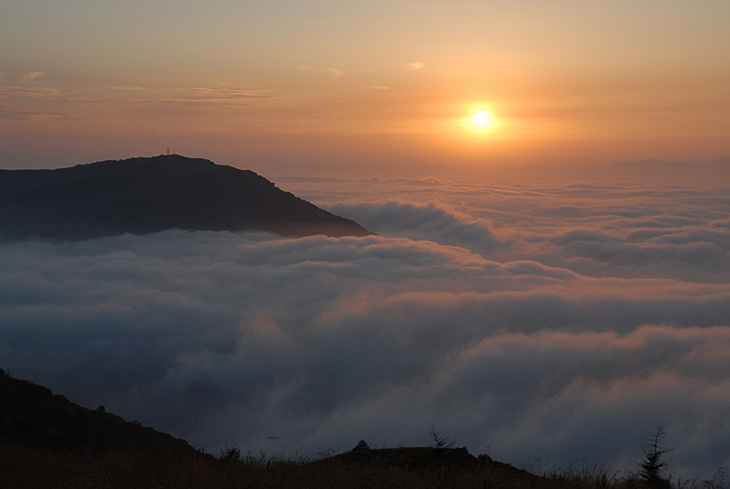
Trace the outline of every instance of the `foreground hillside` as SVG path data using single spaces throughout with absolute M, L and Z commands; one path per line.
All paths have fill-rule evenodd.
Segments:
M 442 462 L 453 449 L 435 449 L 417 465 L 404 463 L 399 455 L 410 450 L 430 450 L 426 448 L 412 449 L 394 449 L 370 462 L 355 462 L 332 457 L 314 461 L 286 459 L 281 457 L 220 455 L 216 457 L 203 454 L 184 456 L 168 453 L 50 451 L 26 447 L 11 447 L 0 445 L 0 488 L 37 488 L 70 489 L 92 488 L 219 489 L 396 489 L 671 489 L 719 489 L 729 487 L 720 480 L 692 481 L 684 483 L 648 483 L 637 476 L 620 477 L 595 467 L 580 468 L 539 476 L 485 459 L 466 464 Z
M 0 445 L 7 447 L 30 447 L 43 451 L 87 451 L 96 453 L 113 452 L 144 453 L 167 453 L 182 456 L 194 455 L 198 452 L 185 441 L 134 422 L 128 422 L 118 416 L 106 412 L 103 406 L 91 410 L 78 406 L 59 394 L 53 394 L 51 390 L 24 380 L 15 379 L 0 369 Z
M 286 236 L 302 236 L 320 234 L 335 236 L 363 236 L 370 233 L 353 221 L 332 214 L 277 188 L 273 183 L 251 171 L 218 165 L 208 160 L 171 155 L 101 162 L 53 170 L 0 170 L 0 238 L 19 239 L 30 237 L 64 239 L 85 239 L 124 234 L 146 234 L 176 228 L 191 230 L 234 231 L 254 230 L 271 232 Z
M 346 489 L 393 488 L 475 488 L 535 488 L 670 489 L 669 480 L 649 480 L 640 476 L 616 477 L 599 468 L 576 469 L 545 475 L 536 475 L 482 455 L 475 457 L 464 448 L 454 448 L 436 435 L 434 446 L 372 449 L 362 440 L 351 452 L 312 459 L 295 459 L 279 456 L 242 454 L 237 447 L 227 448 L 216 457 L 193 449 L 184 441 L 105 412 L 102 407 L 92 411 L 79 406 L 41 386 L 13 378 L 0 369 L 0 488 L 155 488 L 159 489 L 208 488 Z M 720 479 L 674 486 L 713 488 L 725 487 Z
M 599 480 L 536 477 L 528 474 L 518 475 L 493 469 L 489 464 L 465 468 L 437 465 L 418 469 L 382 463 L 370 464 L 351 464 L 332 458 L 314 462 L 258 459 L 230 460 L 203 456 L 183 458 L 164 453 L 152 455 L 124 453 L 82 454 L 71 452 L 50 452 L 25 448 L 9 448 L 0 446 L 0 488 L 30 488 L 77 489 L 88 488 L 225 489 L 229 488 L 272 489 L 326 489 L 439 488 L 448 489 L 519 488 L 640 487 L 635 484 L 603 483 Z

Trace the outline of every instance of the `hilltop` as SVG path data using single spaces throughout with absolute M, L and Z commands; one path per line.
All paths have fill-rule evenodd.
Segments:
M 0 170 L 0 237 L 7 239 L 41 238 L 62 239 L 88 239 L 124 234 L 146 234 L 172 229 L 223 231 L 264 231 L 292 237 L 322 234 L 330 236 L 364 236 L 370 233 L 354 221 L 337 216 L 276 187 L 273 183 L 254 172 L 216 164 L 211 161 L 174 155 L 99 162 L 52 170 Z

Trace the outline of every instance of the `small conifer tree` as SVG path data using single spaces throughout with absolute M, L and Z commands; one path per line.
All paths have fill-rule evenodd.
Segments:
M 640 468 L 638 475 L 647 488 L 656 489 L 667 489 L 671 488 L 670 480 L 666 473 L 667 464 L 663 460 L 664 455 L 673 449 L 667 449 L 664 445 L 664 439 L 667 435 L 663 425 L 659 425 L 654 435 L 650 438 L 649 443 L 644 450 L 644 454 L 641 460 L 637 463 Z
M 454 442 L 450 440 L 450 436 L 441 436 L 435 429 L 434 425 L 431 425 L 429 429 L 429 435 L 433 442 L 431 446 L 436 449 L 450 449 L 454 447 Z

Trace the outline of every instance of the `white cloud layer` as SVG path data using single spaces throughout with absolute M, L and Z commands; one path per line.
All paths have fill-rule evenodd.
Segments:
M 728 277 L 730 195 L 726 191 L 673 188 L 537 187 L 494 187 L 436 182 L 306 182 L 317 201 L 379 233 L 379 237 L 279 239 L 270 235 L 171 231 L 143 237 L 125 236 L 92 241 L 0 243 L 0 365 L 19 377 L 42 383 L 91 408 L 103 403 L 110 411 L 172 433 L 212 452 L 227 442 L 271 450 L 348 450 L 362 437 L 374 445 L 427 444 L 430 424 L 476 453 L 491 442 L 493 457 L 521 465 L 537 451 L 562 467 L 582 459 L 630 470 L 648 436 L 663 422 L 668 432 L 670 470 L 687 475 L 715 470 L 730 453 L 730 288 Z

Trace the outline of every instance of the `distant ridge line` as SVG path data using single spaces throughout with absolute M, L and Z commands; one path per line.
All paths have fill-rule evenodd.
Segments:
M 138 157 L 122 160 L 110 160 L 51 170 L 0 170 L 0 237 L 7 239 L 45 238 L 58 239 L 90 239 L 127 233 L 141 235 L 172 229 L 219 231 L 265 231 L 289 237 L 296 237 L 323 234 L 329 236 L 364 236 L 372 234 L 354 221 L 335 215 L 276 187 L 273 183 L 252 171 L 216 164 L 210 160 L 170 154 L 151 157 Z

